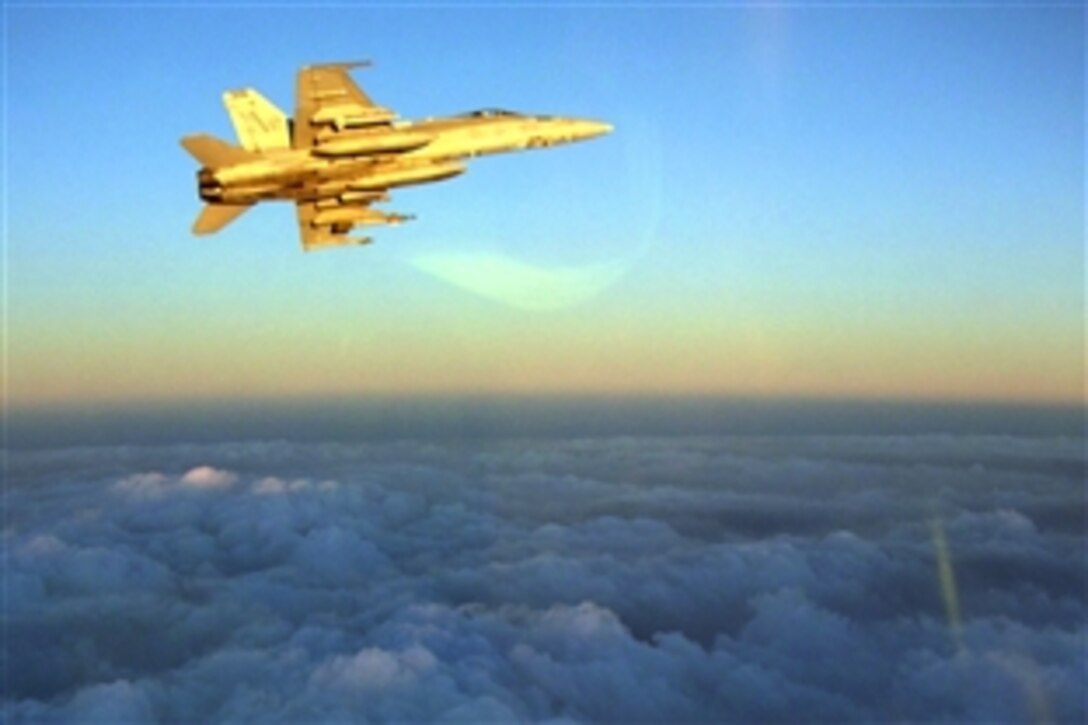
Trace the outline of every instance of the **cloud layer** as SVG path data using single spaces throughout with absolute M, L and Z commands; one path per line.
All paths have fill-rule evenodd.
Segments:
M 269 443 L 93 448 L 11 453 L 9 460 L 6 590 L 8 662 L 5 708 L 9 721 L 281 720 L 508 720 L 512 719 L 810 721 L 961 720 L 1084 720 L 1086 586 L 1083 440 L 953 436 L 839 437 L 592 438 L 456 443 L 407 441 L 357 445 Z M 950 610 L 947 587 L 954 585 L 958 614 Z

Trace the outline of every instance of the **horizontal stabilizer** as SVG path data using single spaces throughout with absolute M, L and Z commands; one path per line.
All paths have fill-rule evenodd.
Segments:
M 248 205 L 239 205 L 209 204 L 204 207 L 194 223 L 192 230 L 195 235 L 205 235 L 217 232 L 237 218 L 251 207 Z
M 253 160 L 254 156 L 244 150 L 208 134 L 199 134 L 181 138 L 181 145 L 205 167 L 215 169 Z

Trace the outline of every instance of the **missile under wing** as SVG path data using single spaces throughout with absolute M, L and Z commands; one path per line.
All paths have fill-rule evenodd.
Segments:
M 297 148 L 310 148 L 323 141 L 327 141 L 347 129 L 370 127 L 388 127 L 396 116 L 391 110 L 376 104 L 358 87 L 348 74 L 348 69 L 369 65 L 364 62 L 317 65 L 302 68 L 297 75 L 296 92 L 296 107 L 293 146 Z
M 344 143 L 360 137 L 359 130 L 370 130 L 361 140 L 378 140 L 390 128 L 395 113 L 374 103 L 349 76 L 348 69 L 369 64 L 363 62 L 326 64 L 304 67 L 298 73 L 296 83 L 296 110 L 293 128 L 292 146 L 296 149 L 303 149 L 323 155 L 321 149 L 345 148 L 356 152 L 364 147 Z M 371 239 L 348 237 L 346 233 L 357 224 L 397 223 L 408 218 L 386 214 L 369 208 L 370 202 L 387 199 L 386 189 L 378 187 L 361 191 L 348 188 L 339 195 L 298 201 L 296 207 L 303 248 L 307 250 L 336 245 L 369 243 Z

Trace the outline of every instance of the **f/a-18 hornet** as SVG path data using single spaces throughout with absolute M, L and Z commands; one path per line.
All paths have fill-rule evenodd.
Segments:
M 374 203 L 388 201 L 391 188 L 435 182 L 463 174 L 468 159 L 480 155 L 546 147 L 595 137 L 612 131 L 609 124 L 585 119 L 523 114 L 493 108 L 450 117 L 401 120 L 389 109 L 375 104 L 352 80 L 347 70 L 367 63 L 324 64 L 301 68 L 297 77 L 295 118 L 291 120 L 253 88 L 228 91 L 223 97 L 241 146 L 236 146 L 206 134 L 186 136 L 180 142 L 203 166 L 198 173 L 199 197 L 206 202 L 192 229 L 197 235 L 216 233 L 260 200 L 292 200 L 296 205 L 303 250 L 370 242 L 370 238 L 348 236 L 356 226 L 399 224 L 413 217 L 374 209 Z

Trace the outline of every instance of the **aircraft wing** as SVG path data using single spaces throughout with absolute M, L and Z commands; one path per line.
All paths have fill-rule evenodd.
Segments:
M 298 148 L 311 148 L 317 139 L 332 135 L 345 128 L 378 125 L 389 125 L 395 115 L 392 111 L 376 104 L 353 81 L 348 72 L 351 68 L 368 64 L 364 63 L 335 63 L 304 67 L 298 72 L 296 92 L 296 110 L 294 120 L 293 147 Z
M 299 229 L 303 251 L 309 251 L 336 246 L 357 245 L 369 244 L 372 240 L 366 237 L 351 237 L 347 233 L 350 229 L 350 225 L 344 226 L 315 224 L 319 210 L 315 202 L 298 202 L 296 205 Z

